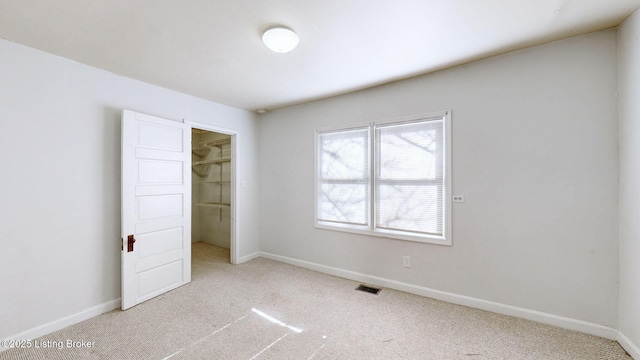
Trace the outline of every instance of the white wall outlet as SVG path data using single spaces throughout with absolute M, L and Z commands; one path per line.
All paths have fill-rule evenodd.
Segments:
M 411 260 L 410 256 L 403 256 L 403 266 L 409 268 L 411 267 Z
M 465 201 L 463 195 L 453 195 L 452 200 L 453 202 L 457 202 L 462 203 Z

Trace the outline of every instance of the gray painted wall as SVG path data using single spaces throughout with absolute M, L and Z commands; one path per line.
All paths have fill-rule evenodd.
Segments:
M 265 114 L 260 120 L 261 155 L 260 248 L 267 253 L 428 288 L 616 328 L 618 293 L 618 158 L 616 32 L 611 30 L 581 36 L 496 57 L 409 80 Z M 447 109 L 452 110 L 453 146 L 453 193 L 465 196 L 466 201 L 453 207 L 453 247 L 363 236 L 314 228 L 314 128 L 353 124 Z M 412 256 L 412 268 L 403 268 L 402 255 Z
M 620 168 L 620 253 L 619 330 L 625 336 L 635 345 L 635 356 L 640 358 L 640 220 L 640 100 L 640 11 L 636 11 L 620 28 L 618 33 L 619 55 L 619 80 Z
M 46 331 L 119 304 L 120 286 L 120 133 L 122 109 L 128 109 L 179 121 L 185 119 L 238 130 L 238 177 L 249 180 L 247 187 L 239 190 L 238 211 L 240 245 L 238 251 L 240 257 L 258 252 L 257 138 L 255 114 L 195 98 L 187 95 L 132 80 L 0 39 L 0 153 L 2 168 L 0 217 L 2 221 L 0 232 L 2 279 L 0 302 L 0 338 L 6 338 L 40 326 Z

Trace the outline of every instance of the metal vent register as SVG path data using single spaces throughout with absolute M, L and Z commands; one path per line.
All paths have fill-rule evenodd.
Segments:
M 378 294 L 381 290 L 380 288 L 376 288 L 372 287 L 362 284 L 361 284 L 355 289 L 357 290 L 369 293 L 376 295 L 378 295 Z

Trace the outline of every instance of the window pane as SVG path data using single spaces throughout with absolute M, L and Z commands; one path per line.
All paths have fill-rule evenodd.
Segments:
M 319 138 L 320 162 L 320 174 L 322 179 L 363 179 L 369 177 L 369 171 L 368 160 L 369 156 L 368 135 L 368 129 L 360 129 L 356 130 L 321 134 Z
M 441 211 L 442 205 L 442 198 L 438 195 L 441 191 L 440 187 L 436 185 L 396 185 L 378 184 L 377 189 L 377 227 L 392 230 L 408 231 L 441 235 L 443 231 L 443 227 Z
M 368 224 L 368 183 L 354 184 L 343 184 L 322 184 L 320 191 L 319 202 L 319 220 L 339 222 L 353 224 L 364 225 Z
M 446 174 L 449 164 L 445 164 L 449 157 L 449 114 L 443 113 L 438 117 L 413 117 L 403 122 L 376 124 L 364 127 L 334 131 L 318 132 L 316 139 L 316 184 L 317 224 L 342 230 L 408 240 L 450 244 L 450 208 L 445 200 L 450 196 L 448 187 L 450 182 Z
M 376 130 L 377 149 L 376 160 L 376 228 L 430 234 L 443 235 L 444 219 L 444 156 L 443 119 L 379 126 Z
M 369 128 L 323 133 L 318 136 L 318 159 L 319 163 L 318 196 L 318 220 L 338 222 L 347 224 L 368 225 L 370 216 L 370 181 Z
M 434 121 L 379 127 L 377 133 L 379 152 L 379 178 L 386 179 L 434 179 L 442 177 L 442 167 L 438 165 L 438 156 L 441 156 L 441 149 L 442 143 L 438 137 L 442 132 L 442 120 Z

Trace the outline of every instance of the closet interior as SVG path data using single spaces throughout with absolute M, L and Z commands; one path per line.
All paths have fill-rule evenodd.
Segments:
M 192 134 L 192 242 L 202 242 L 229 249 L 231 244 L 231 163 L 231 136 L 219 133 L 197 129 L 193 129 Z

